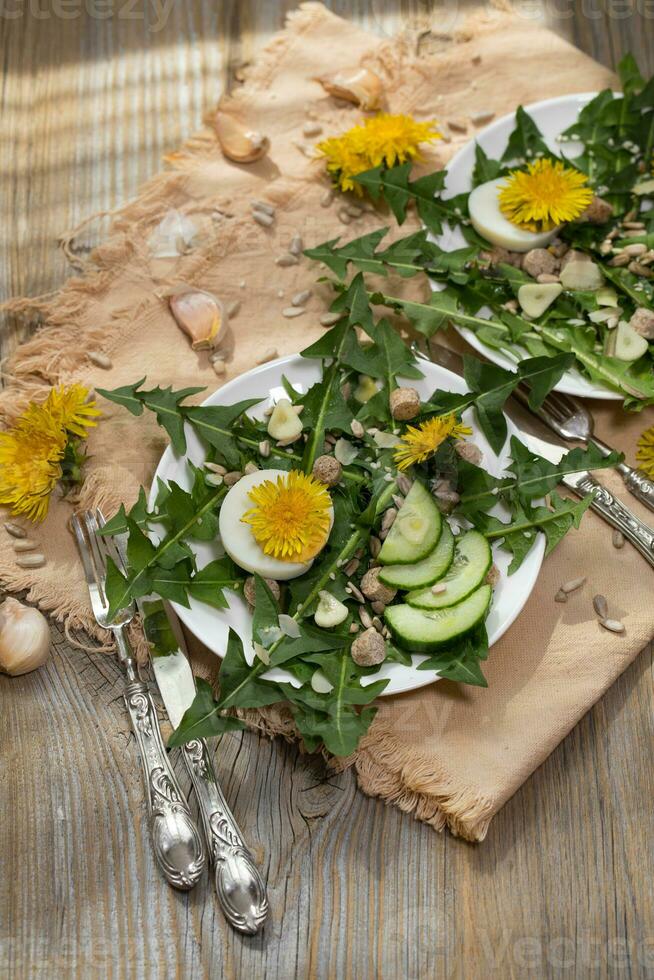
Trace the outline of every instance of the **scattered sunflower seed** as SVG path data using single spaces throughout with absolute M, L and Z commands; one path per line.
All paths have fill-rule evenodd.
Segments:
M 357 570 L 360 563 L 358 559 L 352 558 L 343 568 L 343 572 L 348 578 L 354 574 Z
M 364 596 L 360 590 L 349 580 L 346 589 L 357 601 L 363 604 L 366 601 Z
M 628 245 L 624 248 L 624 253 L 633 256 L 638 256 L 642 255 L 647 252 L 647 245 L 640 243 L 636 243 Z
M 323 132 L 323 128 L 320 123 L 316 122 L 309 121 L 304 124 L 302 131 L 304 136 L 308 138 L 314 137 L 319 135 Z
M 287 267 L 299 264 L 299 257 L 288 252 L 278 257 L 275 261 L 277 265 L 283 267 Z
M 625 540 L 624 536 L 619 529 L 614 529 L 612 536 L 612 544 L 616 549 L 620 549 L 624 546 Z
M 255 463 L 250 461 L 245 465 L 244 470 L 244 474 L 247 475 L 255 473 L 259 471 L 258 467 Z
M 362 438 L 365 432 L 364 428 L 361 422 L 355 419 L 351 422 L 350 427 L 353 435 L 357 438 Z
M 224 476 L 227 471 L 227 468 L 220 464 L 215 463 L 211 462 L 205 462 L 204 467 L 212 472 L 213 472 Z
M 297 307 L 303 306 L 312 295 L 312 289 L 306 289 L 297 293 L 292 297 L 291 302 L 292 306 Z
M 28 538 L 15 541 L 13 548 L 16 553 L 35 551 L 39 546 L 37 542 Z
M 270 227 L 274 222 L 274 218 L 273 216 L 262 211 L 254 210 L 252 214 L 254 221 L 261 225 L 266 227 Z
M 606 629 L 612 632 L 617 633 L 625 633 L 625 627 L 622 622 L 617 620 L 609 619 L 603 618 L 605 619 L 600 619 L 600 625 Z
M 358 623 L 354 622 L 350 625 L 349 632 L 351 633 L 357 633 L 360 627 Z
M 579 589 L 585 584 L 586 580 L 586 576 L 582 576 L 571 580 L 565 583 L 561 587 L 561 589 L 564 593 L 569 594 Z
M 359 206 L 355 204 L 350 204 L 345 207 L 346 213 L 355 219 L 359 218 L 363 213 L 363 209 Z
M 390 528 L 393 524 L 397 516 L 397 509 L 393 508 L 388 508 L 384 513 L 381 526 L 382 532 L 390 530 Z
M 235 471 L 231 471 L 225 474 L 223 478 L 223 481 L 226 486 L 232 486 L 238 482 L 242 478 L 243 474 L 239 469 Z
M 593 597 L 593 606 L 596 613 L 600 618 L 605 619 L 608 617 L 608 604 L 605 596 L 598 594 Z
M 320 200 L 320 205 L 323 207 L 329 207 L 332 203 L 334 199 L 334 190 L 330 187 L 323 195 Z
M 226 372 L 226 362 L 222 359 L 219 358 L 212 361 L 212 366 L 214 371 L 217 376 L 224 376 Z
M 322 326 L 329 327 L 335 324 L 342 317 L 343 313 L 331 313 L 329 312 L 322 315 L 320 319 L 320 323 Z
M 564 603 L 568 601 L 568 597 L 566 593 L 560 588 L 555 595 L 554 600 L 555 602 Z
M 630 256 L 623 252 L 616 255 L 611 259 L 609 260 L 608 265 L 612 267 L 620 267 L 627 266 L 631 260 Z
M 215 473 L 210 473 L 205 476 L 205 483 L 210 486 L 216 487 L 220 486 L 224 483 L 224 479 L 223 475 Z
M 371 536 L 369 540 L 369 546 L 370 552 L 373 558 L 377 557 L 381 549 L 381 541 L 375 536 Z
M 111 369 L 113 367 L 113 363 L 108 356 L 100 352 L 88 351 L 87 356 L 90 361 L 97 366 L 107 370 Z
M 401 509 L 405 502 L 404 497 L 393 493 L 392 498 L 398 510 Z
M 621 224 L 624 228 L 632 230 L 645 230 L 645 223 L 641 221 L 626 220 Z
M 238 313 L 240 309 L 241 304 L 239 300 L 235 300 L 227 306 L 227 313 L 229 317 L 235 317 Z
M 471 118 L 473 125 L 478 126 L 486 125 L 488 123 L 494 118 L 495 114 L 493 111 L 487 110 L 482 110 L 472 115 Z
M 396 481 L 398 488 L 402 494 L 407 495 L 413 483 L 413 482 L 405 473 L 401 473 L 397 475 Z
M 372 620 L 372 625 L 377 631 L 381 633 L 384 627 L 384 625 L 379 617 L 375 616 Z
M 263 364 L 278 357 L 278 352 L 276 348 L 268 348 L 256 361 L 257 365 Z
M 432 594 L 436 595 L 444 593 L 447 589 L 447 585 L 444 583 L 437 583 L 431 587 Z
M 449 129 L 454 132 L 462 133 L 466 133 L 468 128 L 466 120 L 461 119 L 451 119 L 447 121 Z
M 287 307 L 282 310 L 282 315 L 287 318 L 293 318 L 301 315 L 305 313 L 306 311 L 304 307 L 293 306 Z
M 36 554 L 26 555 L 16 559 L 16 565 L 23 568 L 36 568 L 44 566 L 46 564 L 46 560 L 44 554 Z
M 251 208 L 254 210 L 260 211 L 267 214 L 271 217 L 275 215 L 275 208 L 270 203 L 260 200 L 255 199 L 251 201 Z
M 23 539 L 27 537 L 27 532 L 23 528 L 16 524 L 12 522 L 5 522 L 4 527 L 8 534 L 15 538 Z
M 291 240 L 289 247 L 289 253 L 299 257 L 303 251 L 303 241 L 301 236 L 297 232 Z
M 363 605 L 359 609 L 359 617 L 361 622 L 365 629 L 371 628 L 373 625 L 373 621 L 371 617 Z
M 348 225 L 351 223 L 352 219 L 348 213 L 346 209 L 342 208 L 338 211 L 337 215 L 342 224 Z
M 371 607 L 374 613 L 381 616 L 384 612 L 386 607 L 384 603 L 378 600 L 376 600 L 371 603 Z

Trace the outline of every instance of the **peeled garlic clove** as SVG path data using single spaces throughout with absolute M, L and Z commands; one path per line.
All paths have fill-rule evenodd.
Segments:
M 339 600 L 328 591 L 322 590 L 318 592 L 319 600 L 314 616 L 314 620 L 317 626 L 327 629 L 335 627 L 344 621 L 348 615 L 348 608 Z
M 27 673 L 39 667 L 48 659 L 51 639 L 49 626 L 45 617 L 39 610 L 25 605 L 10 596 L 0 606 L 0 671 L 15 676 Z
M 545 284 L 529 283 L 520 287 L 518 291 L 518 300 L 524 313 L 533 318 L 539 317 L 556 299 L 562 293 L 562 286 L 557 283 Z
M 340 73 L 330 78 L 324 77 L 318 79 L 323 88 L 332 96 L 351 102 L 365 110 L 377 108 L 380 104 L 383 93 L 383 85 L 380 77 L 368 68 L 361 68 L 350 74 Z
M 224 155 L 235 162 L 244 163 L 254 162 L 266 154 L 270 146 L 270 140 L 259 132 L 249 129 L 232 116 L 219 110 L 216 114 L 214 120 L 214 127 Z
M 302 431 L 302 423 L 294 407 L 288 399 L 282 398 L 276 404 L 270 417 L 267 428 L 268 434 L 274 439 L 288 444 L 298 438 Z
M 190 337 L 193 350 L 209 349 L 216 345 L 223 331 L 225 320 L 223 305 L 218 299 L 208 292 L 191 290 L 170 296 L 169 301 L 169 307 L 180 329 Z

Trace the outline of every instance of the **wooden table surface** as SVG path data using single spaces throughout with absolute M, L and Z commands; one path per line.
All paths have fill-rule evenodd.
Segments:
M 352 773 L 334 776 L 287 744 L 240 733 L 225 736 L 215 760 L 228 797 L 268 880 L 273 915 L 263 934 L 253 939 L 235 936 L 217 911 L 208 879 L 187 896 L 166 887 L 153 863 L 145 828 L 141 781 L 124 717 L 119 671 L 110 657 L 73 650 L 55 628 L 55 655 L 44 669 L 20 679 L 0 678 L 0 976 L 22 978 L 325 977 L 429 978 L 654 976 L 654 917 L 651 843 L 654 839 L 654 735 L 652 717 L 652 650 L 644 652 L 495 819 L 486 842 L 474 847 L 433 830 L 357 791 Z M 5 0 L 0 3 L 1 120 L 0 261 L 2 296 L 42 293 L 57 287 L 71 270 L 56 246 L 58 235 L 93 211 L 113 207 L 135 193 L 140 183 L 158 168 L 160 156 L 197 127 L 202 113 L 293 8 L 283 0 L 60 0 L 51 4 Z M 654 10 L 650 3 L 606 0 L 528 0 L 517 5 L 519 15 L 541 19 L 608 65 L 631 48 L 646 72 L 654 72 Z M 451 28 L 466 8 L 466 1 L 341 0 L 327 5 L 383 33 L 411 24 Z M 30 328 L 9 321 L 0 335 L 4 357 Z

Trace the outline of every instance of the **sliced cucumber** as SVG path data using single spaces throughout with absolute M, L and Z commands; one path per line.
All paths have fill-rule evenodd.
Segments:
M 423 610 L 404 604 L 388 606 L 384 614 L 385 620 L 398 646 L 416 653 L 430 653 L 471 631 L 484 620 L 490 604 L 492 593 L 491 587 L 485 584 L 457 605 L 447 608 L 435 610 Z
M 440 584 L 446 586 L 445 590 L 436 594 L 429 588 L 409 593 L 405 600 L 412 606 L 423 609 L 438 609 L 455 605 L 480 586 L 492 562 L 491 549 L 485 537 L 477 531 L 471 530 L 463 534 L 456 544 L 453 560 L 447 572 L 440 580 Z
M 447 522 L 443 520 L 441 534 L 435 548 L 422 560 L 410 565 L 388 565 L 382 568 L 379 575 L 380 580 L 384 583 L 395 588 L 409 590 L 421 589 L 431 585 L 443 576 L 448 569 L 452 562 L 454 550 L 454 537 Z
M 378 558 L 382 564 L 413 564 L 425 558 L 437 544 L 441 531 L 442 518 L 434 499 L 425 486 L 416 480 L 410 489 L 381 549 Z

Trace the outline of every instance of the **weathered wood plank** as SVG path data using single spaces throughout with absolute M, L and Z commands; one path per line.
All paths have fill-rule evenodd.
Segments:
M 647 846 L 654 835 L 651 694 L 652 651 L 644 653 L 499 814 L 484 845 L 475 848 L 444 836 L 357 792 L 352 774 L 330 775 L 318 761 L 301 757 L 294 747 L 246 733 L 226 736 L 217 754 L 217 766 L 229 800 L 268 877 L 273 917 L 263 936 L 246 940 L 232 934 L 215 908 L 208 879 L 189 895 L 177 895 L 164 884 L 152 859 L 146 833 L 140 776 L 122 708 L 119 668 L 106 656 L 74 650 L 56 630 L 55 656 L 43 670 L 21 679 L 0 678 L 0 974 L 18 979 L 73 976 L 121 978 L 218 977 L 401 977 L 650 976 L 654 971 L 653 890 Z M 238 63 L 251 58 L 295 4 L 195 0 L 173 6 L 160 26 L 154 5 L 135 6 L 142 19 L 0 17 L 2 138 L 0 196 L 0 287 L 4 296 L 54 290 L 69 270 L 56 247 L 57 236 L 91 212 L 115 207 L 158 167 L 160 155 L 191 133 Z M 546 16 L 561 33 L 611 65 L 630 46 L 648 71 L 654 71 L 651 29 L 644 5 L 603 13 L 599 5 L 517 5 L 523 16 Z M 470 6 L 388 0 L 336 0 L 331 7 L 381 32 L 414 25 L 445 27 Z M 3 356 L 23 337 L 26 327 L 10 323 L 0 335 Z

